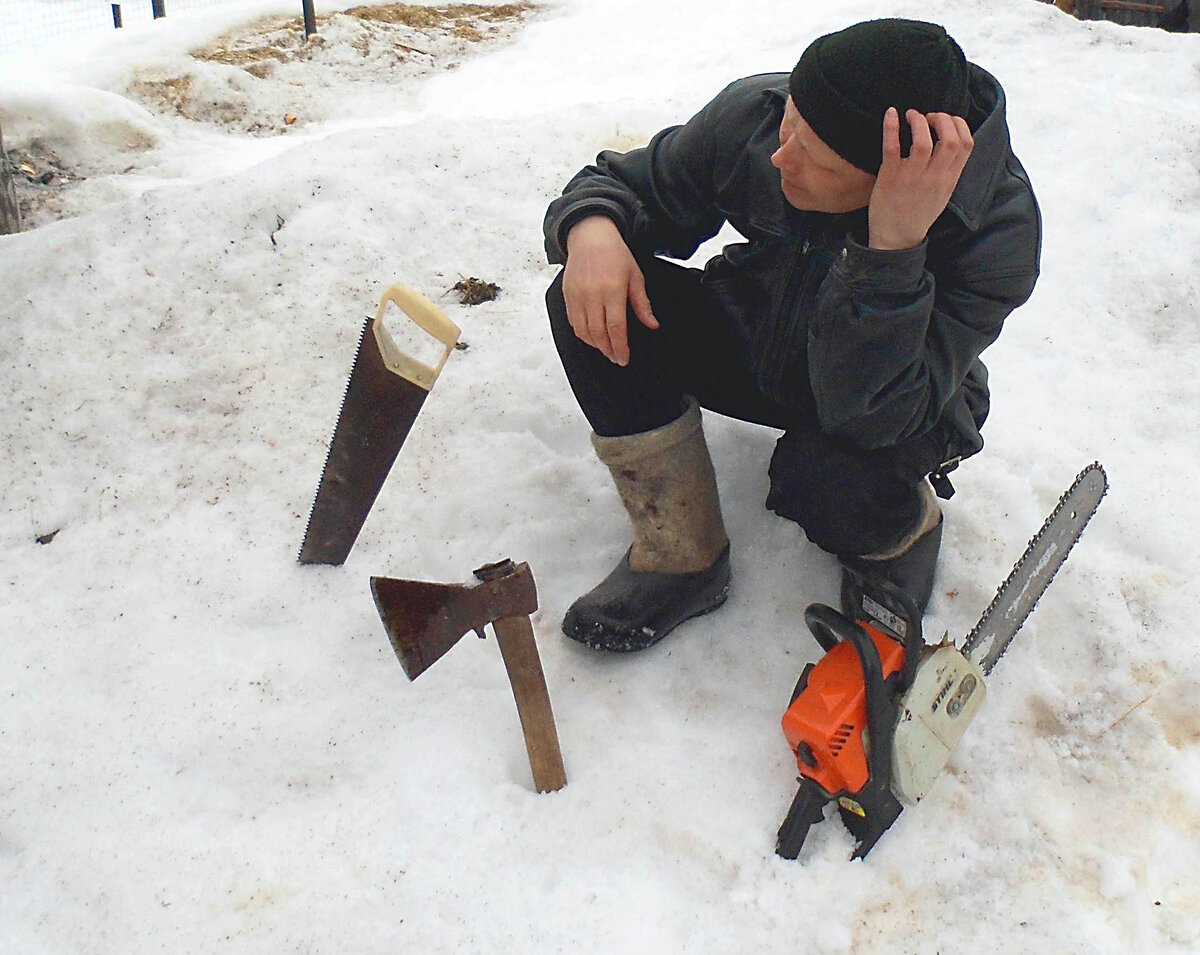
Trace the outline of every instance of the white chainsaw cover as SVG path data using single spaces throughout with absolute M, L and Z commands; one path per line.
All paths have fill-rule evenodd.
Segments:
M 912 685 L 902 701 L 893 742 L 893 791 L 903 803 L 914 804 L 925 795 L 941 772 L 969 724 L 982 705 L 986 694 L 983 672 L 950 643 L 934 650 L 919 664 Z

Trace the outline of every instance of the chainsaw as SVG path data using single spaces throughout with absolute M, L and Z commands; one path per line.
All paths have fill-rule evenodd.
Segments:
M 921 632 L 921 615 L 913 601 L 897 589 L 871 581 L 881 600 L 863 600 L 861 619 L 853 619 L 831 607 L 815 603 L 805 610 L 805 622 L 826 654 L 803 670 L 781 724 L 800 773 L 799 788 L 778 834 L 776 853 L 783 858 L 796 859 L 811 826 L 823 819 L 825 806 L 833 801 L 855 841 L 854 859 L 864 857 L 907 805 L 914 805 L 929 791 L 983 703 L 986 693 L 985 680 L 1067 557 L 1107 490 L 1107 476 L 1098 462 L 1084 469 L 1064 494 L 960 648 L 946 638 L 937 646 L 926 646 Z M 883 605 L 902 608 L 900 616 Z

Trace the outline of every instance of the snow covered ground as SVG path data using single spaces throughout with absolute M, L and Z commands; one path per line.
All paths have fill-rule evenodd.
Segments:
M 30 231 L 0 239 L 0 436 L 0 951 L 17 953 L 238 952 L 1193 952 L 1200 948 L 1200 661 L 1194 622 L 1200 598 L 1196 475 L 1200 461 L 1200 37 L 1080 22 L 1033 0 L 851 0 L 823 7 L 753 0 L 558 0 L 489 42 L 396 57 L 343 21 L 325 26 L 326 46 L 263 77 L 186 55 L 271 9 L 295 16 L 298 2 L 247 2 L 217 11 L 0 55 L 0 123 L 8 147 L 70 178 L 30 214 Z M 808 602 L 835 600 L 835 565 L 762 505 L 773 432 L 707 417 L 733 547 L 735 585 L 727 606 L 635 658 L 600 657 L 563 639 L 557 628 L 567 604 L 606 572 L 626 546 L 626 526 L 558 365 L 543 314 L 542 210 L 599 148 L 631 146 L 690 114 L 734 76 L 789 68 L 812 37 L 859 20 L 891 14 L 939 20 L 1008 88 L 1014 142 L 1034 181 L 1045 219 L 1044 277 L 988 356 L 994 399 L 985 452 L 958 470 L 928 635 L 964 636 L 1054 502 L 1082 465 L 1101 459 L 1113 487 L 1082 541 L 992 679 L 988 705 L 928 798 L 905 814 L 864 862 L 847 862 L 851 839 L 836 819 L 816 828 L 798 863 L 773 856 L 774 833 L 794 791 L 794 772 L 778 723 L 799 670 L 820 653 L 800 620 Z M 462 328 L 468 350 L 453 353 L 345 567 L 299 567 L 297 551 L 363 318 L 395 280 L 428 293 Z M 370 574 L 460 582 L 478 565 L 507 556 L 531 563 L 542 604 L 534 618 L 571 782 L 559 794 L 536 796 L 495 640 L 467 639 L 414 684 L 399 669 L 369 597 Z M 464 275 L 499 283 L 499 300 L 467 309 L 446 292 Z

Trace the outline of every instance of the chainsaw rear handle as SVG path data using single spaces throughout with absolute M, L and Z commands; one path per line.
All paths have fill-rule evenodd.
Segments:
M 461 333 L 460 328 L 429 299 L 407 286 L 398 283 L 390 287 L 383 295 L 372 326 L 385 365 L 394 373 L 427 391 L 432 389 Z M 446 346 L 437 366 L 429 365 L 409 355 L 401 350 L 385 327 L 383 320 L 387 304 L 393 304 L 419 327 Z

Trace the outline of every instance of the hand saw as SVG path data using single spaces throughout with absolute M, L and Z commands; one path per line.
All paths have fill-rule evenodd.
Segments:
M 436 305 L 410 288 L 397 284 L 385 291 L 375 317 L 366 321 L 299 555 L 300 563 L 340 565 L 345 561 L 424 402 L 435 383 L 461 331 Z M 446 346 L 437 364 L 431 366 L 401 351 L 383 321 L 388 304 L 394 304 L 418 326 Z
M 854 621 L 830 607 L 812 604 L 804 615 L 810 629 L 827 654 L 803 670 L 782 725 L 800 772 L 800 786 L 777 837 L 777 855 L 796 858 L 811 826 L 822 819 L 825 805 L 833 800 L 856 841 L 855 858 L 864 856 L 908 804 L 914 804 L 928 792 L 984 701 L 986 678 L 1048 586 L 1098 506 L 1108 487 L 1104 469 L 1097 462 L 1084 469 L 1059 501 L 959 650 L 949 641 L 927 648 L 921 635 L 921 614 L 906 595 L 894 590 L 889 596 L 907 609 L 902 639 L 875 621 Z

